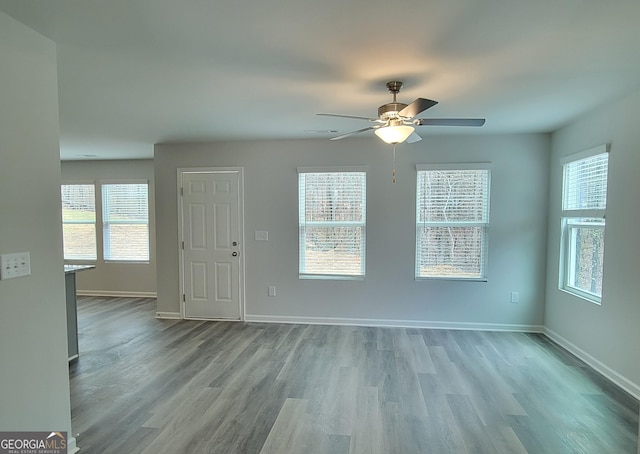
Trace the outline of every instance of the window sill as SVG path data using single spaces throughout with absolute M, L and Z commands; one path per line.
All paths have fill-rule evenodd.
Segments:
M 122 264 L 131 265 L 148 265 L 151 263 L 148 261 L 138 261 L 118 260 L 105 260 L 104 263 L 107 264 L 113 264 L 124 265 Z
M 473 282 L 488 282 L 488 278 L 475 278 L 455 277 L 451 276 L 451 277 L 444 276 L 436 277 L 420 277 L 416 276 L 415 279 L 417 281 L 450 281 Z
M 594 295 L 588 294 L 590 293 L 580 291 L 580 290 L 568 287 L 560 287 L 559 290 L 570 295 L 575 297 L 581 300 L 584 300 L 594 304 L 600 306 L 602 305 L 601 301 L 601 297 L 598 297 Z
M 333 280 L 360 281 L 364 281 L 366 277 L 362 276 L 352 276 L 330 275 L 318 275 L 300 274 L 299 277 L 300 280 Z

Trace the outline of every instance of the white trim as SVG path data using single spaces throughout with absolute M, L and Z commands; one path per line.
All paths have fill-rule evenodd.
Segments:
M 572 162 L 596 156 L 600 154 L 609 153 L 610 151 L 611 145 L 607 143 L 608 144 L 601 144 L 591 148 L 578 152 L 562 157 L 560 160 L 561 165 L 565 165 Z
M 544 326 L 540 325 L 529 325 L 507 324 L 460 322 L 422 321 L 410 320 L 367 319 L 355 318 L 310 317 L 294 316 L 280 316 L 247 314 L 244 321 L 249 322 L 322 325 L 335 325 L 381 327 L 415 328 L 436 329 L 469 330 L 486 331 L 503 331 L 514 332 L 543 333 Z
M 606 210 L 602 209 L 583 209 L 579 210 L 562 210 L 561 217 L 569 219 L 598 219 L 602 218 L 604 220 L 606 216 Z M 584 224 L 585 226 L 592 224 Z
M 182 318 L 180 312 L 167 312 L 157 311 L 155 317 L 157 319 L 172 319 L 181 320 Z
M 223 166 L 219 167 L 182 167 L 178 168 L 178 177 L 183 173 L 209 173 L 213 172 L 224 173 L 231 173 L 236 172 L 240 169 L 244 168 L 241 166 Z
M 445 276 L 438 276 L 432 275 L 434 276 L 417 276 L 413 279 L 418 282 L 423 281 L 430 281 L 434 280 L 445 281 L 474 282 L 483 282 L 485 283 L 489 281 L 486 275 L 483 277 L 467 277 Z
M 75 437 L 69 435 L 67 441 L 67 453 L 70 454 L 74 454 L 80 451 L 79 447 L 77 447 L 77 442 Z
M 323 167 L 317 166 L 319 167 L 297 167 L 297 173 L 321 173 L 344 172 L 356 172 L 367 173 L 369 169 L 368 166 L 321 166 Z
M 635 383 L 594 357 L 576 345 L 561 336 L 557 333 L 544 326 L 543 334 L 552 341 L 568 351 L 586 363 L 590 367 L 610 381 L 634 397 L 635 399 L 640 400 L 640 384 Z
M 479 162 L 475 163 L 471 162 L 466 162 L 462 163 L 451 163 L 429 164 L 416 164 L 416 171 L 443 170 L 492 170 L 493 166 L 491 162 Z
M 364 281 L 366 276 L 364 274 L 356 275 L 349 275 L 323 274 L 319 274 L 299 273 L 299 280 L 339 280 Z
M 100 296 L 107 297 L 118 297 L 141 298 L 157 298 L 157 293 L 155 292 L 122 291 L 98 290 L 77 290 L 77 296 L 100 297 Z
M 97 181 L 98 180 L 64 180 L 62 181 L 61 182 L 61 186 L 64 185 L 95 185 Z
M 199 169 L 202 171 L 210 171 L 210 168 L 194 168 L 189 170 L 186 168 L 177 168 L 176 191 L 177 201 L 176 205 L 177 209 L 178 231 L 177 243 L 179 272 L 179 290 L 180 294 L 179 299 L 179 318 L 184 318 L 185 310 L 184 268 L 184 250 L 182 249 L 183 233 L 183 227 L 182 225 L 184 221 L 183 216 L 183 174 L 188 171 L 196 173 Z
M 97 180 L 100 184 L 100 186 L 105 185 L 109 185 L 132 184 L 145 184 L 149 185 L 149 179 L 143 179 L 137 178 L 139 179 L 101 179 Z

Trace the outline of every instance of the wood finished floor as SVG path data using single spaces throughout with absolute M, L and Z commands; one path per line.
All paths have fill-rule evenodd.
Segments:
M 539 335 L 469 331 L 156 320 L 154 299 L 79 298 L 80 359 L 70 366 L 73 430 L 82 453 L 190 453 L 259 454 L 452 453 L 589 453 L 636 454 L 638 439 L 638 402 L 599 376 L 574 357 Z

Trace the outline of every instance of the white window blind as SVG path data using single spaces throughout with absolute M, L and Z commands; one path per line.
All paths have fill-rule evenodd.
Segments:
M 562 289 L 596 303 L 601 302 L 604 257 L 605 213 L 607 198 L 608 159 L 607 145 L 602 145 L 567 159 L 563 165 L 562 224 L 562 260 L 560 284 Z
M 416 259 L 416 278 L 427 278 L 485 279 L 486 275 L 486 259 L 487 233 L 489 222 L 489 199 L 490 171 L 486 169 L 444 169 L 424 170 L 418 169 L 417 180 L 416 218 L 417 222 Z
M 63 231 L 64 259 L 74 261 L 95 261 L 97 257 L 96 234 L 95 189 L 94 184 L 62 184 L 61 188 Z
M 117 184 L 102 184 L 103 241 L 104 257 L 105 261 L 149 261 L 148 195 L 148 183 L 119 183 Z
M 366 171 L 306 172 L 300 170 L 299 177 L 299 272 L 301 277 L 323 276 L 328 277 L 355 277 L 364 276 L 365 270 L 366 185 Z
M 605 152 L 585 159 L 582 159 L 565 164 L 563 171 L 564 177 L 563 210 L 567 215 L 569 211 L 586 210 L 597 210 L 602 211 L 606 208 L 607 188 L 608 160 L 608 153 Z

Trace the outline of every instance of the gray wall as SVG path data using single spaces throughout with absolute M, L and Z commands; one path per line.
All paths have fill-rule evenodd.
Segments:
M 149 209 L 150 259 L 148 264 L 134 263 L 107 263 L 99 259 L 94 270 L 86 271 L 77 274 L 78 293 L 88 295 L 139 296 L 154 296 L 156 292 L 155 210 L 154 187 L 154 168 L 152 160 L 136 160 L 116 161 L 63 161 L 61 166 L 62 182 L 130 180 L 149 180 Z M 100 241 L 100 231 L 98 239 Z
M 176 190 L 177 168 L 203 166 L 243 166 L 245 173 L 245 218 L 246 310 L 248 318 L 269 320 L 344 321 L 358 323 L 472 327 L 539 328 L 543 321 L 548 187 L 549 135 L 485 136 L 427 136 L 422 142 L 397 147 L 397 184 L 391 182 L 392 150 L 373 136 L 366 138 L 352 138 L 336 142 L 321 140 L 156 145 L 155 152 L 156 199 L 164 202 L 157 206 L 158 312 L 179 312 L 178 212 Z M 492 174 L 488 282 L 418 281 L 414 280 L 415 234 L 415 163 L 446 163 L 450 162 L 492 162 Z M 367 253 L 365 281 L 298 280 L 297 166 L 360 165 L 368 166 L 367 189 Z M 255 230 L 268 230 L 269 242 L 254 241 Z M 520 291 L 520 304 L 510 304 L 511 291 Z M 267 285 L 277 285 L 277 297 L 267 297 Z
M 545 325 L 552 336 L 587 359 L 598 369 L 617 379 L 637 396 L 640 396 L 640 283 L 638 276 L 640 256 L 640 242 L 638 238 L 640 219 L 638 200 L 640 193 L 640 129 L 637 122 L 640 117 L 640 91 L 622 100 L 605 106 L 554 133 L 552 137 L 548 263 Z M 561 184 L 562 179 L 560 158 L 603 143 L 611 143 L 606 218 L 604 271 L 602 305 L 597 305 L 573 296 L 558 289 L 560 236 Z
M 71 436 L 71 425 L 66 333 L 65 298 L 61 235 L 59 137 L 57 88 L 56 49 L 52 42 L 0 12 L 0 144 L 0 253 L 27 251 L 31 253 L 31 276 L 0 282 L 0 430 L 45 431 L 67 431 Z

